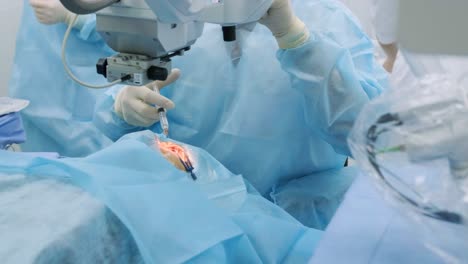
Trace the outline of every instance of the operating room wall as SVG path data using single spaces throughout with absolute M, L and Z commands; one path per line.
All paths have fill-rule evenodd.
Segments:
M 6 96 L 8 93 L 8 83 L 11 75 L 11 71 L 14 57 L 15 50 L 16 34 L 19 26 L 23 3 L 23 1 L 19 0 L 4 0 L 0 6 L 0 23 L 1 27 L 0 56 L 0 96 Z

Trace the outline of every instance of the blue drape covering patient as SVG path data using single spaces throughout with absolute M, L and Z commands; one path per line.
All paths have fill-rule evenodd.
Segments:
M 187 152 L 193 164 L 197 180 L 193 180 L 189 174 L 178 169 L 168 161 L 155 145 L 155 133 L 148 131 L 144 131 L 127 135 L 109 147 L 86 158 L 70 158 L 58 160 L 28 157 L 20 153 L 0 152 L 0 174 L 24 174 L 28 177 L 45 176 L 80 187 L 106 205 L 126 227 L 136 243 L 141 258 L 147 263 L 227 263 L 305 263 L 312 257 L 315 247 L 321 236 L 321 231 L 305 227 L 279 207 L 264 198 L 244 180 L 242 176 L 233 174 L 204 150 L 179 143 Z M 98 238 L 80 243 L 101 243 Z M 8 187 L 0 185 L 0 193 L 9 191 Z M 31 214 L 35 213 L 35 208 L 29 208 Z

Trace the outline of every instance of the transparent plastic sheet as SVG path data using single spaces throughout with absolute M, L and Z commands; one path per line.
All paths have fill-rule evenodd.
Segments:
M 354 157 L 367 174 L 371 176 L 387 200 L 410 216 L 416 228 L 420 233 L 426 247 L 440 256 L 448 263 L 466 263 L 468 259 L 468 109 L 465 90 L 445 75 L 428 75 L 413 85 L 391 89 L 365 107 L 356 122 L 349 139 L 349 143 Z

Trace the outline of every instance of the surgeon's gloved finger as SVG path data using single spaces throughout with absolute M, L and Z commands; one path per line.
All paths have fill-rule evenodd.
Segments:
M 181 74 L 180 69 L 174 68 L 176 69 L 173 69 L 166 79 L 167 80 L 161 81 L 156 81 L 148 85 L 151 89 L 155 90 L 156 88 L 160 90 L 166 86 L 169 85 L 174 82 L 179 78 Z
M 39 15 L 44 16 L 48 15 L 46 14 L 47 12 L 41 9 L 34 9 L 34 13 L 37 17 Z
M 41 23 L 43 24 L 50 25 L 50 24 L 54 24 L 54 21 L 51 21 L 49 17 L 45 15 L 36 15 L 37 20 Z
M 45 20 L 46 18 L 46 16 L 42 14 L 38 13 L 35 14 L 35 15 L 38 20 Z
M 51 18 L 54 18 L 53 11 L 45 9 L 37 9 L 36 12 L 36 14 L 44 16 L 47 16 Z
M 44 13 L 49 11 L 50 9 L 47 4 L 46 4 L 41 1 L 30 1 L 30 4 L 32 8 L 33 8 L 35 12 L 40 12 Z
M 46 10 L 40 9 L 36 9 L 34 10 L 36 15 L 40 15 L 44 16 L 48 15 L 48 12 Z
M 141 113 L 137 111 L 142 107 L 144 107 L 145 103 L 139 100 L 133 100 L 131 101 L 126 103 L 124 107 L 122 112 L 124 120 L 128 123 L 135 126 L 146 127 L 148 127 L 152 125 L 156 122 L 158 121 L 157 115 L 153 116 L 146 117 L 141 115 Z
M 156 121 L 159 119 L 158 109 L 156 107 L 149 105 L 142 101 L 139 100 L 135 100 L 130 103 L 130 109 L 144 118 L 150 119 Z
M 309 30 L 308 30 L 306 25 L 295 15 L 290 0 L 274 0 L 272 5 L 264 16 L 258 21 L 269 29 L 276 38 L 278 45 L 281 49 L 289 49 L 298 47 L 307 42 L 310 36 Z
M 128 111 L 124 110 L 123 115 L 125 117 L 123 117 L 126 122 L 131 125 L 141 127 L 148 127 L 152 125 L 157 122 L 157 120 L 151 119 L 146 118 L 133 111 Z
M 34 8 L 38 8 L 42 6 L 43 6 L 42 1 L 36 0 L 30 0 L 29 2 L 32 7 Z
M 279 37 L 287 33 L 291 25 L 293 17 L 292 9 L 289 0 L 274 0 L 267 13 L 258 21 L 268 27 L 275 37 Z
M 167 109 L 172 109 L 176 106 L 175 105 L 172 101 L 160 94 L 158 89 L 154 90 L 156 91 L 151 91 L 150 89 L 146 88 L 147 89 L 142 89 L 138 92 L 140 93 L 138 97 L 142 100 L 148 104 L 152 105 L 156 105 Z
M 38 21 L 42 24 L 44 24 L 48 25 L 53 24 L 51 21 L 50 22 L 47 16 L 39 15 L 37 15 L 36 17 Z
M 37 4 L 37 5 L 39 4 L 44 5 L 48 3 L 49 2 L 51 1 L 49 0 L 30 0 L 30 3 L 33 4 Z
M 30 4 L 34 10 L 36 16 L 42 16 L 40 22 L 47 22 L 46 24 L 66 23 L 70 24 L 74 15 L 64 7 L 59 0 L 30 0 Z

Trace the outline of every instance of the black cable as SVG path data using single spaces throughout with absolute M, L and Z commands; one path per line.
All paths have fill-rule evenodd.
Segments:
M 396 114 L 387 113 L 378 118 L 375 124 L 374 124 L 368 129 L 367 134 L 366 149 L 368 161 L 379 176 L 382 181 L 395 195 L 409 204 L 426 216 L 451 223 L 456 224 L 462 224 L 465 222 L 462 216 L 457 213 L 439 209 L 434 206 L 429 206 L 419 203 L 401 192 L 389 182 L 382 172 L 376 158 L 377 155 L 374 146 L 377 141 L 379 136 L 384 133 L 389 131 L 388 127 L 378 130 L 380 125 L 394 123 L 389 125 L 396 127 L 403 125 L 403 123 Z

